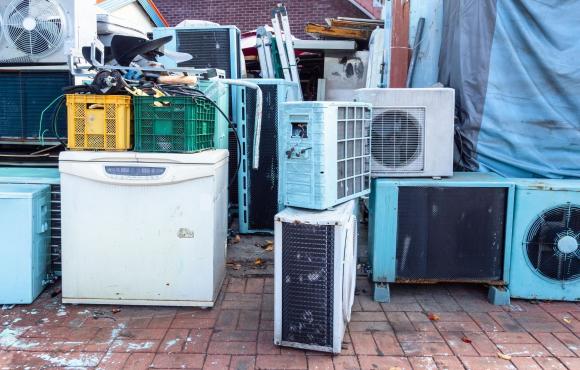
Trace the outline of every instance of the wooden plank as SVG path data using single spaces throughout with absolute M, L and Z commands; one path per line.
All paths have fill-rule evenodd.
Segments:
M 351 28 L 354 29 L 364 29 L 372 31 L 373 30 L 377 27 L 377 24 L 362 22 L 355 22 L 343 20 L 334 19 L 330 19 L 330 25 L 333 27 Z
M 308 33 L 326 37 L 344 39 L 369 40 L 371 32 L 367 30 L 361 30 L 345 28 L 333 27 L 326 26 L 312 23 L 308 23 L 305 28 L 305 32 Z
M 407 78 L 409 59 L 409 29 L 410 7 L 410 0 L 392 0 L 392 26 L 391 49 L 391 57 L 390 76 L 389 87 L 396 88 L 400 88 L 405 87 Z

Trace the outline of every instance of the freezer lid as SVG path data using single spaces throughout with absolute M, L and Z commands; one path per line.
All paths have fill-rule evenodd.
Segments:
M 0 184 L 0 199 L 29 199 L 33 198 L 37 196 L 44 191 L 49 191 L 50 187 L 49 185 L 23 184 Z
M 76 151 L 65 151 L 60 153 L 59 161 L 64 162 L 102 162 L 141 163 L 156 163 L 179 164 L 215 164 L 227 158 L 229 154 L 228 150 L 220 149 L 218 150 L 209 150 L 197 153 L 151 153 L 129 152 L 112 152 Z

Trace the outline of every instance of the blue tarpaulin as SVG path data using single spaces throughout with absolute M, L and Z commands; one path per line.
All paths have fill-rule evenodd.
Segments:
M 456 162 L 463 168 L 471 170 L 493 171 L 505 176 L 520 177 L 580 178 L 580 38 L 580 0 L 515 0 L 507 1 L 485 0 L 445 1 L 443 36 L 440 60 L 439 81 L 456 89 L 458 114 Z

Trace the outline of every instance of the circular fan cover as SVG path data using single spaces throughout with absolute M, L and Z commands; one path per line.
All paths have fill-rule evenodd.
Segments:
M 14 0 L 7 7 L 4 16 L 3 25 L 5 36 L 14 47 L 31 57 L 39 58 L 47 56 L 55 52 L 62 42 L 65 30 L 65 21 L 64 14 L 60 6 L 55 2 L 51 0 Z
M 531 225 L 526 237 L 525 245 L 528 261 L 537 273 L 551 280 L 568 281 L 574 280 L 580 277 L 580 205 L 564 204 L 544 211 Z
M 372 157 L 383 166 L 391 168 L 397 168 L 404 167 L 410 164 L 420 156 L 421 150 L 421 126 L 417 119 L 409 112 L 397 110 L 390 110 L 379 114 L 374 117 L 372 123 Z

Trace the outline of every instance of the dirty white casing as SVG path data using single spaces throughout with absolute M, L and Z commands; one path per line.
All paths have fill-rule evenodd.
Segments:
M 354 296 L 356 279 L 357 233 L 357 200 L 351 200 L 330 210 L 322 211 L 317 211 L 293 208 L 287 208 L 275 216 L 275 250 L 274 343 L 278 345 L 340 354 L 346 325 L 350 320 Z M 321 316 L 314 316 L 314 322 L 309 320 L 313 311 L 321 310 L 319 306 L 310 306 L 309 296 L 306 292 L 295 300 L 289 307 L 285 307 L 283 296 L 287 296 L 284 291 L 284 282 L 289 283 L 291 278 L 308 279 L 307 272 L 317 268 L 321 258 L 308 258 L 308 256 L 319 256 L 320 250 L 326 245 L 316 245 L 312 243 L 297 245 L 285 245 L 284 230 L 284 224 L 302 224 L 333 227 L 334 242 L 328 243 L 334 246 L 333 254 L 332 285 L 326 289 L 332 289 L 332 292 L 325 292 L 330 296 L 333 303 L 332 307 L 331 324 L 334 331 L 326 334 L 332 345 L 318 345 L 301 341 L 294 341 L 288 340 L 283 331 L 284 322 L 287 318 L 284 313 L 293 310 L 294 314 L 304 318 L 298 322 L 292 322 L 292 326 L 301 328 L 304 324 L 325 326 L 327 322 L 317 321 Z M 296 254 L 303 254 L 300 265 L 289 266 L 284 260 L 284 253 L 286 248 L 290 248 L 288 252 L 294 255 L 290 258 L 296 260 Z M 300 238 L 305 241 L 308 237 L 304 235 L 290 235 L 289 238 Z M 300 308 L 296 307 L 296 301 L 304 301 Z M 285 266 L 292 270 L 285 272 Z M 308 244 L 314 248 L 309 251 Z M 297 271 L 301 273 L 298 278 Z M 310 297 L 314 294 L 310 291 Z
M 60 158 L 62 209 L 62 294 L 64 303 L 150 305 L 189 306 L 213 306 L 225 274 L 225 258 L 227 234 L 227 172 L 228 150 L 212 150 L 194 154 L 141 153 L 131 152 L 62 152 Z

